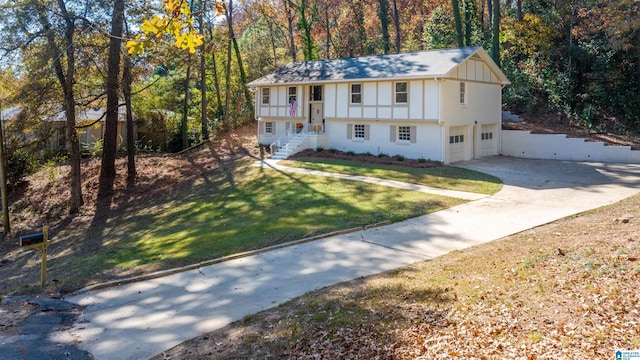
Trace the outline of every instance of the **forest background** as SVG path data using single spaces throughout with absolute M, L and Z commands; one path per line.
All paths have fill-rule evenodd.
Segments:
M 640 2 L 633 0 L 400 0 L 250 0 L 222 2 L 199 0 L 129 1 L 121 0 L 0 0 L 0 109 L 18 105 L 22 111 L 15 121 L 6 124 L 4 157 L 8 159 L 9 186 L 20 179 L 36 161 L 63 160 L 71 163 L 71 213 L 82 207 L 78 137 L 85 125 L 76 124 L 75 111 L 86 108 L 106 108 L 107 135 L 102 144 L 101 191 L 107 195 L 115 176 L 116 138 L 117 107 L 127 107 L 128 122 L 170 132 L 165 148 L 158 149 L 141 140 L 128 139 L 129 179 L 135 181 L 135 154 L 144 151 L 177 151 L 219 132 L 223 132 L 253 121 L 253 96 L 245 84 L 290 62 L 406 52 L 477 45 L 488 50 L 512 83 L 503 90 L 503 108 L 524 114 L 551 114 L 563 121 L 597 131 L 611 131 L 638 136 L 640 127 Z M 67 147 L 61 152 L 48 149 L 46 145 L 53 134 L 51 123 L 43 119 L 66 108 Z M 174 116 L 158 116 L 158 110 L 167 111 Z

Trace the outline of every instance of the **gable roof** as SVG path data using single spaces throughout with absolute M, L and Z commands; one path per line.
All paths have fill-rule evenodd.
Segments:
M 443 77 L 472 56 L 477 55 L 490 66 L 497 75 L 502 84 L 509 84 L 508 80 L 504 74 L 492 60 L 483 48 L 477 46 L 452 49 L 435 50 L 385 55 L 380 55 L 340 59 L 312 61 L 292 63 L 249 83 L 248 87 L 254 87 L 278 84 L 289 84 L 312 83 L 386 79 L 429 78 Z

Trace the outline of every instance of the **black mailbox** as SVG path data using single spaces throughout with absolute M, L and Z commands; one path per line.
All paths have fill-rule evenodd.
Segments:
M 44 234 L 42 233 L 35 233 L 37 234 L 33 234 L 22 236 L 20 238 L 20 246 L 22 247 L 36 244 L 44 242 Z

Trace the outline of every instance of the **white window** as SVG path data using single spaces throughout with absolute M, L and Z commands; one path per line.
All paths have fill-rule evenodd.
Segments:
M 407 141 L 407 142 L 411 140 L 411 127 L 409 126 L 398 126 L 398 140 L 401 141 Z
M 292 103 L 297 101 L 297 87 L 289 87 L 288 90 L 289 100 L 289 104 L 293 104 Z
M 454 136 L 450 136 L 450 144 L 459 143 L 463 143 L 464 141 L 464 135 L 456 135 Z
M 493 138 L 493 133 L 491 132 L 487 132 L 485 133 L 481 133 L 481 140 L 492 140 Z
M 351 84 L 351 104 L 361 104 L 362 102 L 362 84 Z
M 365 139 L 365 125 L 363 124 L 355 124 L 354 127 L 354 139 Z
M 270 88 L 263 88 L 262 91 L 262 104 L 269 104 L 270 102 Z
M 268 134 L 273 134 L 273 122 L 265 122 L 265 133 Z
M 398 104 L 405 104 L 407 103 L 408 95 L 408 90 L 407 82 L 398 82 L 396 83 L 395 84 L 395 103 Z
M 465 104 L 467 103 L 466 94 L 466 83 L 462 82 L 460 84 L 460 104 Z

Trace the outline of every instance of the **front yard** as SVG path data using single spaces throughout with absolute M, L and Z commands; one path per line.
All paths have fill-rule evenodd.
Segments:
M 244 155 L 211 167 L 192 177 L 188 185 L 169 187 L 162 195 L 156 191 L 154 198 L 137 197 L 138 201 L 128 201 L 127 206 L 98 209 L 94 213 L 78 217 L 70 222 L 59 222 L 52 226 L 53 242 L 49 249 L 48 277 L 51 281 L 43 291 L 48 294 L 63 294 L 91 284 L 187 265 L 329 232 L 387 221 L 397 221 L 439 210 L 462 203 L 462 200 L 350 181 L 288 173 L 252 166 L 256 157 Z M 38 285 L 40 258 L 35 252 L 23 252 L 5 243 L 0 271 L 3 280 L 0 290 L 1 294 L 41 292 Z M 167 171 L 171 159 L 144 162 L 148 167 L 155 163 L 158 168 L 145 170 L 169 178 L 180 178 Z M 58 179 L 45 174 L 37 174 L 33 177 L 41 182 L 42 191 L 56 191 Z M 451 188 L 469 190 L 459 178 L 440 175 L 437 186 L 449 182 Z M 386 175 L 403 180 L 401 167 L 391 171 L 368 167 L 370 172 L 382 171 Z M 485 178 L 473 182 L 482 185 L 477 189 L 498 186 L 497 178 Z M 208 148 L 202 153 L 187 155 L 185 161 L 199 163 L 190 157 L 207 157 Z

